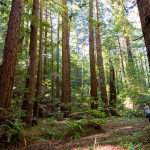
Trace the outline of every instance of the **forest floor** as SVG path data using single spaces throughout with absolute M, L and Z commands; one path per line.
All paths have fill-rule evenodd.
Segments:
M 14 150 L 12 149 L 19 150 L 93 150 L 91 149 L 98 150 L 126 150 L 130 149 L 135 150 L 150 150 L 150 146 L 146 147 L 139 145 L 136 144 L 136 147 L 139 147 L 138 148 L 134 148 L 135 145 L 134 145 L 129 140 L 127 143 L 126 139 L 131 136 L 138 132 L 143 130 L 145 127 L 149 125 L 145 120 L 145 118 L 127 118 L 121 117 L 123 118 L 113 118 L 109 119 L 103 127 L 103 131 L 101 130 L 97 130 L 97 132 L 89 131 L 89 136 L 83 137 L 77 140 L 68 141 L 67 139 L 65 140 L 56 140 L 52 138 L 50 140 L 50 135 L 48 140 L 46 136 L 47 136 L 45 131 L 47 131 L 53 126 L 58 129 L 62 130 L 67 127 L 66 126 L 66 122 L 64 121 L 58 121 L 52 124 L 47 122 L 49 121 L 45 120 L 41 120 L 38 126 L 36 127 L 32 127 L 32 128 L 28 130 L 26 137 L 27 142 L 24 146 L 20 145 L 19 148 L 15 147 L 11 147 L 7 149 Z M 48 131 L 49 135 L 53 133 L 54 136 L 54 132 L 49 132 Z M 43 129 L 43 134 L 42 132 Z

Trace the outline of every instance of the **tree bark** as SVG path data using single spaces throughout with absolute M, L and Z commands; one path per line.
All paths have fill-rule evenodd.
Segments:
M 33 0 L 33 7 L 32 14 L 35 18 L 32 21 L 31 25 L 30 42 L 29 52 L 28 67 L 28 76 L 26 80 L 26 86 L 23 101 L 23 110 L 26 110 L 26 115 L 23 119 L 23 121 L 25 121 L 28 126 L 31 126 L 32 120 L 33 101 L 34 97 L 35 85 L 36 67 L 37 48 L 37 37 L 38 19 L 39 1 L 40 0 Z
M 98 0 L 96 0 L 96 22 L 97 20 L 96 27 L 96 40 L 97 56 L 97 61 L 99 73 L 100 84 L 101 92 L 101 97 L 103 103 L 104 101 L 106 108 L 108 105 L 108 101 L 106 88 L 105 81 L 105 76 L 103 62 L 102 51 L 101 42 L 100 29 L 100 25 L 98 17 L 99 18 L 98 2 Z
M 98 104 L 96 104 L 97 98 L 97 92 L 96 77 L 95 63 L 94 48 L 94 38 L 93 23 L 93 0 L 89 0 L 89 45 L 90 61 L 90 66 L 91 82 L 91 92 L 90 92 L 92 100 L 91 103 L 91 109 L 96 109 L 98 108 Z
M 110 64 L 110 112 L 112 115 L 116 115 L 116 93 L 115 78 L 115 72 L 111 59 L 109 60 Z
M 63 102 L 65 106 L 66 105 L 71 102 L 71 84 L 70 77 L 71 79 L 70 74 L 70 58 L 69 41 L 69 20 L 68 15 L 67 0 L 62 0 L 62 2 L 65 8 L 64 9 L 62 12 L 62 104 Z M 68 106 L 67 108 L 63 107 L 62 106 L 62 111 L 64 111 L 64 117 L 67 117 L 68 116 L 70 112 L 70 108 Z
M 0 68 L 0 108 L 7 109 L 10 107 L 11 103 L 11 97 L 13 85 L 15 70 L 17 58 L 18 49 L 19 33 L 21 21 L 22 14 L 23 0 L 13 0 L 12 2 L 12 6 L 9 19 L 7 32 L 4 49 L 2 62 Z
M 53 56 L 54 58 L 53 53 L 53 27 L 52 16 L 51 12 L 52 13 L 50 9 L 50 17 L 51 31 L 51 61 L 52 71 L 51 69 L 52 73 L 51 80 L 52 81 L 51 90 L 52 97 L 51 101 L 52 107 L 52 112 L 54 108 L 54 106 L 53 108 L 54 96 L 54 67 L 53 62 L 54 62 L 53 58 L 54 60 Z
M 60 14 L 58 14 L 58 21 L 57 34 L 57 75 L 56 88 L 56 98 L 57 98 L 61 97 L 59 95 L 59 46 L 60 40 L 59 42 L 60 38 L 59 40 L 60 34 Z
M 46 79 L 47 71 L 47 4 L 46 7 L 46 17 L 45 15 L 46 20 L 45 33 L 45 43 L 44 56 L 44 81 Z
M 149 64 L 149 71 L 150 69 L 150 31 L 149 33 L 150 29 L 150 1 L 148 0 L 137 0 L 137 2 L 139 13 L 140 16 L 142 29 L 145 42 L 147 53 L 148 60 Z
M 41 99 L 41 94 L 42 78 L 42 49 L 43 51 L 42 38 L 43 31 L 42 22 L 42 12 L 43 14 L 42 5 L 42 0 L 40 0 L 40 24 L 41 22 L 40 29 L 40 33 L 39 48 L 39 54 L 38 67 L 37 78 L 36 93 L 36 100 L 34 104 L 34 115 L 35 117 L 39 117 L 39 103 Z

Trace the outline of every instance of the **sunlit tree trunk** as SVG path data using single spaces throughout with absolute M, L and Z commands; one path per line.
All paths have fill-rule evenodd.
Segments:
M 43 48 L 42 41 L 43 28 L 41 24 L 40 27 L 40 36 L 39 45 L 39 49 L 38 64 L 37 78 L 36 91 L 36 100 L 34 104 L 34 115 L 35 117 L 39 117 L 39 103 L 41 98 L 41 94 L 42 78 L 42 52 Z M 43 18 L 42 13 L 43 13 L 42 6 L 42 0 L 40 0 L 40 22 L 42 25 L 42 16 Z
M 71 82 L 70 77 L 71 79 L 70 74 L 70 58 L 69 41 L 69 25 L 68 20 L 69 22 L 68 15 L 67 0 L 62 0 L 62 2 L 65 7 L 65 8 L 62 12 L 62 104 L 63 102 L 65 106 L 66 105 L 71 102 Z M 67 108 L 63 107 L 62 106 L 62 111 L 64 111 L 64 117 L 67 117 L 70 112 L 70 108 L 68 106 Z
M 148 60 L 149 64 L 149 70 L 150 68 L 150 31 L 149 33 L 150 29 L 150 1 L 148 0 L 137 0 L 137 2 L 139 13 L 140 16 L 142 29 L 145 42 L 147 53 Z
M 37 48 L 37 37 L 38 19 L 39 1 L 37 0 L 33 0 L 33 7 L 32 14 L 35 18 L 32 21 L 31 25 L 30 42 L 29 52 L 28 65 L 28 76 L 26 80 L 26 86 L 23 101 L 23 110 L 26 110 L 26 115 L 23 119 L 23 121 L 25 121 L 28 126 L 31 126 L 32 120 L 33 101 L 34 100 L 35 82 L 36 70 L 36 66 Z
M 98 0 L 96 0 L 96 22 L 97 20 L 96 27 L 96 40 L 97 56 L 97 61 L 99 73 L 100 84 L 101 92 L 101 98 L 104 103 L 105 103 L 106 107 L 108 106 L 108 101 L 106 87 L 105 80 L 105 76 L 103 62 L 102 52 L 101 41 L 100 30 L 99 15 L 98 4 Z
M 22 14 L 23 0 L 12 0 L 12 6 L 9 19 L 7 32 L 4 49 L 3 55 L 2 62 L 0 66 L 0 108 L 7 109 L 10 107 L 11 103 L 11 97 L 13 85 L 15 70 L 17 58 L 18 49 L 19 33 L 21 21 Z M 2 115 L 1 111 L 0 114 Z
M 91 107 L 92 109 L 96 109 L 98 108 L 98 104 L 97 104 L 93 101 L 97 101 L 97 92 L 96 77 L 95 63 L 94 48 L 94 35 L 93 26 L 94 28 L 93 21 L 93 0 L 89 0 L 89 45 L 90 61 L 90 66 L 91 82 L 91 92 L 90 92 L 92 100 L 91 103 Z

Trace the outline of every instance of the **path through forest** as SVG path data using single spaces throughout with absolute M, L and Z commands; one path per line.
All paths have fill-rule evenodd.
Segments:
M 108 121 L 104 128 L 104 132 L 102 133 L 96 134 L 94 135 L 81 138 L 78 140 L 67 143 L 63 141 L 57 141 L 51 142 L 53 141 L 47 142 L 37 141 L 37 142 L 30 145 L 25 148 L 25 149 L 30 150 L 56 150 L 87 150 L 92 148 L 93 146 L 95 150 L 125 150 L 129 149 L 124 147 L 124 148 L 119 145 L 122 143 L 117 142 L 117 139 L 124 136 L 131 135 L 140 131 L 148 125 L 148 123 L 143 119 L 133 118 L 135 119 L 127 118 L 119 118 L 115 119 L 112 119 Z

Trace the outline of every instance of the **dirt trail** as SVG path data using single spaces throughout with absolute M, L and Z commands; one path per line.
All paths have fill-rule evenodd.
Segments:
M 140 131 L 148 124 L 141 119 L 139 120 L 127 119 L 119 118 L 117 119 L 112 119 L 108 121 L 104 128 L 104 132 L 99 134 L 97 134 L 79 139 L 80 140 L 70 142 L 68 143 L 62 141 L 48 142 L 38 142 L 28 146 L 25 148 L 23 149 L 30 150 L 88 150 L 93 147 L 94 147 L 94 150 L 126 150 L 128 149 L 117 146 L 120 143 L 114 143 L 111 145 L 105 143 L 109 140 L 113 141 L 115 139 L 119 138 L 120 136 L 131 135 L 138 132 L 139 131 Z

